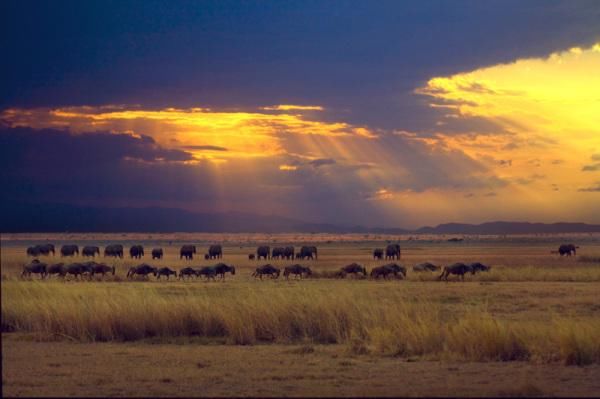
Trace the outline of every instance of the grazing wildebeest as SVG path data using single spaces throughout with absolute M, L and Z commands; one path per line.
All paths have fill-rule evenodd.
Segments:
M 399 260 L 401 256 L 401 249 L 399 244 L 390 244 L 386 246 L 385 255 L 385 259 L 397 259 Z
M 272 249 L 271 256 L 272 259 L 277 259 L 282 258 L 284 257 L 285 249 L 284 247 L 276 247 Z
M 361 265 L 356 263 L 352 263 L 344 267 L 342 267 L 340 271 L 342 273 L 339 275 L 341 278 L 345 278 L 347 274 L 352 274 L 356 276 L 360 273 L 366 276 L 367 272 L 365 267 Z
M 216 273 L 216 275 L 221 277 L 223 280 L 225 277 L 225 273 L 229 272 L 233 275 L 235 275 L 235 266 L 232 265 L 230 266 L 226 264 L 222 263 L 218 263 L 218 264 L 214 266 Z
M 471 263 L 467 265 L 472 268 L 474 274 L 478 272 L 485 272 L 490 271 L 491 267 L 483 264 L 479 262 L 474 262 L 476 263 Z
M 305 259 L 309 258 L 312 259 L 317 259 L 317 247 L 315 246 L 302 246 L 299 253 L 296 258 Z
M 262 280 L 263 275 L 268 275 L 275 279 L 279 277 L 280 275 L 280 269 L 270 264 L 267 264 L 256 268 L 255 272 L 251 274 L 254 278 L 258 277 Z
M 394 270 L 388 267 L 384 266 L 380 266 L 372 269 L 370 275 L 371 278 L 377 279 L 380 277 L 384 277 L 382 278 L 387 279 L 388 275 L 393 274 L 394 274 Z
M 284 248 L 284 252 L 283 257 L 284 257 L 289 260 L 292 259 L 294 259 L 295 255 L 295 250 L 293 246 L 287 246 Z
M 448 281 L 448 275 L 453 274 L 461 277 L 464 282 L 464 274 L 469 273 L 474 274 L 475 273 L 472 267 L 463 263 L 456 263 L 449 266 L 445 266 L 442 273 L 438 278 L 440 280 L 445 279 L 443 280 Z
M 576 255 L 576 250 L 580 247 L 573 244 L 561 244 L 558 250 L 558 252 L 561 256 L 568 255 L 566 256 Z
M 288 280 L 290 274 L 294 274 L 296 278 L 300 277 L 300 279 L 312 275 L 312 272 L 310 268 L 297 264 L 293 264 L 295 265 L 285 267 L 284 270 L 283 274 L 287 281 L 287 278 Z
M 417 272 L 432 271 L 436 271 L 440 269 L 440 267 L 428 262 L 424 262 L 416 265 L 413 267 L 413 271 Z
M 256 255 L 257 260 L 260 260 L 262 256 L 265 260 L 270 259 L 270 247 L 268 246 L 259 246 L 257 249 L 256 253 L 257 257 Z
M 48 275 L 52 275 L 56 274 L 64 278 L 66 274 L 66 269 L 64 265 L 64 263 L 59 263 L 48 266 L 47 271 Z
M 215 267 L 210 266 L 206 266 L 196 271 L 198 276 L 203 276 L 208 280 L 210 279 L 215 280 L 216 274 L 217 274 L 216 269 Z
M 130 257 L 139 259 L 143 257 L 144 255 L 144 249 L 142 245 L 133 245 L 130 249 Z
M 23 270 L 21 276 L 22 278 L 26 275 L 30 278 L 32 273 L 36 274 L 40 274 L 40 278 L 43 279 L 46 277 L 47 273 L 47 264 L 45 263 L 40 262 L 39 260 L 35 259 L 30 264 L 26 265 L 23 266 Z
M 223 257 L 223 254 L 222 247 L 220 244 L 216 244 L 210 246 L 208 251 L 209 259 L 218 259 Z
M 28 247 L 26 251 L 28 256 L 38 257 L 41 253 L 41 252 L 38 245 L 34 246 Z
M 66 273 L 74 275 L 77 280 L 81 275 L 81 279 L 85 273 L 87 273 L 90 280 L 91 280 L 93 273 L 93 269 L 91 265 L 86 263 L 73 263 L 66 266 Z
M 100 255 L 100 250 L 98 246 L 85 246 L 82 250 L 82 256 L 87 257 L 95 257 L 96 253 L 99 255 Z
M 146 277 L 150 274 L 153 274 L 155 277 L 157 273 L 157 268 L 151 266 L 147 264 L 140 264 L 142 265 L 135 266 L 130 268 L 127 274 L 127 278 L 131 278 L 135 276 L 136 275 L 141 275 Z
M 249 260 L 254 260 L 255 258 L 255 254 L 249 254 L 248 257 Z
M 199 275 L 198 274 L 197 270 L 196 270 L 191 267 L 185 267 L 179 271 L 179 275 L 178 278 L 181 279 L 185 279 L 185 277 L 188 277 L 188 279 L 192 277 L 196 277 Z
M 152 259 L 162 259 L 163 257 L 163 249 L 161 248 L 154 248 L 152 251 Z
M 104 257 L 108 256 L 111 257 L 116 257 L 123 258 L 123 252 L 124 254 L 123 246 L 120 244 L 113 244 L 105 247 L 104 253 Z
M 405 267 L 401 265 L 399 265 L 395 263 L 391 263 L 383 266 L 383 267 L 388 268 L 389 268 L 396 277 L 405 278 L 407 273 L 407 271 Z
M 193 254 L 197 253 L 196 252 L 196 246 L 194 245 L 183 245 L 180 250 L 180 259 L 184 258 L 184 257 L 188 260 L 192 260 L 193 258 Z
M 116 270 L 115 266 L 110 267 L 104 264 L 96 263 L 91 261 L 92 265 L 92 270 L 94 275 L 97 274 L 101 274 L 103 278 L 107 273 L 112 273 L 110 274 L 115 275 Z
M 162 267 L 157 270 L 157 279 L 159 280 L 161 276 L 166 276 L 169 281 L 170 275 L 175 275 L 176 278 L 177 276 L 177 272 L 167 267 Z
M 384 252 L 382 248 L 376 248 L 373 252 L 373 258 L 376 259 L 382 260 Z
M 79 256 L 79 249 L 77 245 L 63 245 L 61 248 L 61 256 L 74 256 L 74 255 L 76 252 Z

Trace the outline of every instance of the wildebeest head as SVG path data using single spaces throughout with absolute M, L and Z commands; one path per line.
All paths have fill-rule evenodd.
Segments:
M 205 254 L 204 256 L 205 260 L 208 260 L 210 258 L 209 254 Z
M 235 275 L 235 266 L 233 265 L 231 265 L 231 269 L 229 270 L 231 270 L 231 274 L 234 275 Z

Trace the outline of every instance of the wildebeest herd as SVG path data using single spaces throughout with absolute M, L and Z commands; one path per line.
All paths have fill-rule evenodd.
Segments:
M 38 274 L 42 279 L 54 275 L 64 278 L 71 275 L 76 279 L 91 278 L 96 275 L 116 274 L 115 267 L 93 261 L 83 262 L 47 264 L 35 258 L 32 262 L 23 266 L 22 277 Z M 206 280 L 225 279 L 226 272 L 235 275 L 235 266 L 222 263 L 213 266 L 193 267 L 183 267 L 178 272 L 168 267 L 155 267 L 144 263 L 128 269 L 127 278 L 155 276 L 157 280 L 173 277 L 182 280 L 201 278 Z M 271 248 L 267 246 L 259 246 L 256 252 L 248 255 L 249 260 L 272 259 L 313 259 L 317 260 L 317 246 L 302 246 L 298 253 L 293 246 Z M 464 281 L 465 274 L 490 271 L 491 267 L 478 262 L 468 264 L 456 263 L 442 268 L 429 262 L 413 265 L 412 272 L 434 272 L 443 270 L 437 279 L 448 281 L 449 275 L 455 275 Z M 375 267 L 368 273 L 372 279 L 405 278 L 407 274 L 407 268 L 397 263 L 391 263 Z M 345 278 L 350 275 L 360 278 L 367 278 L 367 268 L 357 263 L 352 263 L 338 270 L 332 277 Z M 390 244 L 384 249 L 379 247 L 373 251 L 373 259 L 401 259 L 401 249 L 399 244 Z M 283 276 L 287 279 L 291 276 L 300 279 L 314 275 L 310 267 L 294 264 L 283 268 Z M 272 279 L 278 279 L 282 270 L 271 264 L 266 264 L 256 268 L 252 276 L 261 280 L 266 276 Z M 44 244 L 27 248 L 27 255 L 37 257 L 41 255 L 55 255 L 55 248 L 53 244 Z M 123 258 L 124 250 L 121 244 L 114 244 L 104 247 L 104 257 L 114 257 Z M 223 258 L 222 245 L 215 244 L 210 246 L 204 256 L 206 260 Z M 197 251 L 195 245 L 183 245 L 180 250 L 180 259 L 192 260 Z M 60 250 L 61 257 L 70 257 L 80 254 L 78 245 L 63 245 Z M 550 252 L 569 256 L 574 255 L 579 247 L 572 244 L 562 244 L 558 250 Z M 82 258 L 100 256 L 100 248 L 96 246 L 84 246 L 81 251 Z M 130 247 L 129 254 L 132 259 L 141 259 L 144 255 L 143 245 L 134 245 Z M 162 259 L 164 255 L 163 248 L 154 248 L 151 253 L 153 259 Z

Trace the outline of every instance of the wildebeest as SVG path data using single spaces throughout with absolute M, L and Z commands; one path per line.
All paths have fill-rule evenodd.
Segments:
M 257 249 L 256 253 L 257 257 L 256 255 L 257 260 L 260 260 L 262 256 L 265 260 L 270 259 L 270 247 L 268 246 L 259 246 Z
M 79 256 L 79 249 L 77 245 L 63 245 L 61 248 L 61 256 L 74 256 L 74 255 L 76 252 Z
M 99 255 L 100 255 L 100 250 L 98 246 L 85 246 L 82 250 L 82 256 L 87 257 L 95 257 L 96 253 Z
M 294 259 L 295 255 L 295 250 L 293 246 L 287 246 L 284 248 L 284 252 L 283 257 L 284 257 L 289 260 L 292 259 Z
M 249 254 L 248 257 L 249 260 L 254 260 L 255 258 L 255 254 Z
M 373 252 L 373 258 L 376 259 L 382 260 L 384 252 L 382 248 L 376 248 Z
M 385 268 L 389 268 L 396 277 L 406 278 L 407 271 L 405 267 L 396 263 L 392 263 L 382 266 Z
M 277 259 L 282 258 L 284 257 L 285 249 L 284 247 L 276 247 L 272 249 L 271 256 L 272 259 Z
M 163 267 L 158 269 L 156 275 L 159 280 L 161 276 L 166 276 L 169 281 L 170 275 L 175 275 L 176 278 L 177 276 L 177 272 L 167 267 Z
M 486 272 L 491 270 L 491 266 L 488 266 L 478 262 L 474 262 L 476 263 L 471 263 L 467 266 L 470 266 L 472 269 L 474 274 L 478 272 Z
M 216 268 L 211 266 L 205 266 L 196 271 L 198 276 L 203 276 L 208 280 L 210 279 L 215 280 L 215 277 L 217 273 Z
M 104 252 L 104 257 L 108 256 L 111 257 L 116 257 L 123 258 L 123 252 L 124 254 L 123 246 L 120 244 L 113 244 L 105 247 Z
M 197 270 L 196 270 L 191 267 L 185 267 L 179 271 L 179 275 L 178 278 L 180 279 L 184 279 L 186 276 L 189 280 L 190 277 L 196 277 L 199 275 L 198 274 Z
M 142 265 L 135 266 L 130 268 L 127 274 L 127 278 L 131 278 L 137 275 L 147 276 L 152 273 L 155 277 L 157 273 L 157 268 L 151 266 L 147 264 L 140 264 Z
M 66 274 L 66 269 L 64 265 L 64 263 L 56 263 L 58 264 L 53 264 L 49 266 L 48 265 L 47 271 L 48 275 L 52 275 L 54 274 L 59 275 L 59 276 L 64 278 Z
M 417 272 L 432 271 L 436 271 L 440 269 L 440 267 L 428 262 L 424 262 L 413 266 L 413 271 Z
M 93 262 L 91 262 L 92 270 L 93 274 L 101 274 L 103 278 L 107 273 L 112 273 L 110 274 L 115 275 L 116 270 L 115 266 L 110 267 L 104 264 L 97 263 Z
M 267 264 L 256 268 L 255 272 L 251 274 L 254 278 L 259 277 L 262 279 L 263 275 L 268 275 L 275 279 L 279 277 L 280 273 L 280 269 L 270 264 Z
M 139 259 L 143 257 L 144 255 L 144 249 L 142 245 L 132 245 L 130 249 L 130 257 L 133 258 Z
M 21 276 L 22 278 L 26 275 L 30 278 L 32 273 L 39 274 L 41 279 L 45 278 L 47 274 L 47 264 L 43 263 L 36 259 L 34 259 L 31 263 L 23 266 L 23 270 Z
M 184 258 L 184 257 L 188 260 L 192 260 L 193 258 L 193 254 L 197 253 L 196 252 L 196 246 L 194 245 L 183 245 L 180 250 L 180 259 Z
M 287 266 L 284 269 L 283 276 L 287 279 L 288 279 L 290 274 L 294 274 L 296 278 L 300 277 L 300 279 L 312 275 L 312 272 L 310 268 L 297 264 L 293 264 L 295 265 Z
M 161 248 L 154 248 L 152 251 L 152 259 L 162 259 L 163 257 L 163 249 Z
M 209 247 L 208 254 L 210 259 L 219 259 L 223 257 L 222 245 L 218 244 L 214 244 L 216 245 L 212 245 Z
M 385 259 L 397 259 L 399 260 L 401 256 L 401 249 L 399 244 L 390 244 L 386 246 L 385 255 Z
M 214 266 L 215 271 L 217 276 L 219 276 L 224 279 L 225 277 L 225 273 L 230 273 L 235 276 L 235 266 L 231 265 L 232 266 L 222 263 L 218 263 L 218 264 Z
M 87 273 L 90 280 L 92 277 L 93 273 L 93 269 L 91 265 L 86 263 L 73 263 L 66 266 L 66 273 L 74 275 L 77 280 L 81 275 L 81 278 L 83 278 L 83 275 Z
M 376 267 L 371 270 L 370 277 L 374 279 L 378 279 L 379 277 L 383 277 L 385 280 L 390 274 L 394 274 L 394 270 L 391 268 L 384 266 L 378 266 L 380 267 Z
M 363 274 L 365 277 L 367 273 L 365 267 L 361 265 L 356 263 L 353 263 L 346 266 L 342 267 L 340 271 L 341 271 L 340 277 L 344 278 L 348 274 L 354 274 L 355 276 L 359 274 Z
M 473 274 L 475 273 L 472 267 L 463 263 L 456 263 L 449 266 L 445 266 L 442 273 L 438 278 L 440 280 L 445 279 L 443 280 L 448 281 L 448 275 L 453 274 L 461 277 L 464 282 L 464 276 L 467 272 Z
M 312 259 L 317 259 L 317 247 L 315 246 L 302 246 L 299 253 L 296 257 L 296 258 L 305 259 L 309 258 Z
M 576 255 L 576 250 L 580 247 L 573 244 L 561 244 L 558 250 L 558 252 L 561 256 L 568 255 L 566 256 Z

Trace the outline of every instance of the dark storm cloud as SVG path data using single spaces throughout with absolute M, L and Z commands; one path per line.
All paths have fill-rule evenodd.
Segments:
M 577 191 L 582 192 L 600 192 L 600 182 L 599 182 L 594 186 L 593 186 L 581 188 Z
M 541 56 L 576 45 L 587 46 L 600 38 L 600 7 L 594 1 L 552 2 L 543 1 L 379 2 L 351 1 L 322 2 L 318 1 L 279 2 L 185 1 L 91 1 L 81 2 L 3 1 L 1 7 L 2 54 L 5 61 L 0 66 L 3 78 L 0 108 L 89 104 L 140 104 L 146 106 L 202 106 L 229 107 L 280 104 L 320 104 L 332 112 L 327 117 L 364 125 L 413 130 L 431 126 L 433 118 L 438 112 L 415 100 L 412 91 L 431 77 L 450 74 L 530 56 Z

